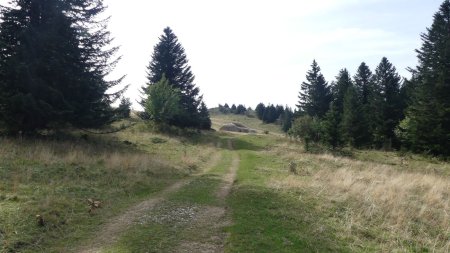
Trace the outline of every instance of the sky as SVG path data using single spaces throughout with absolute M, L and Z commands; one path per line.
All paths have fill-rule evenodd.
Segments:
M 170 26 L 185 49 L 189 63 L 196 78 L 195 83 L 199 87 L 208 107 L 216 107 L 220 104 L 243 104 L 254 108 L 259 102 L 295 106 L 301 82 L 305 81 L 305 76 L 313 60 L 316 59 L 327 81 L 331 82 L 342 68 L 347 68 L 353 76 L 360 63 L 364 61 L 374 70 L 384 55 L 392 62 L 402 77 L 411 77 L 406 67 L 414 67 L 417 63 L 415 50 L 421 46 L 420 35 L 431 25 L 434 13 L 438 10 L 442 0 L 250 0 L 154 0 L 150 1 L 138 0 L 103 0 L 108 7 L 106 14 L 111 16 L 109 29 L 115 39 L 113 44 L 120 46 L 121 61 L 113 73 L 111 77 L 127 75 L 123 83 L 131 85 L 125 95 L 133 100 L 135 109 L 140 109 L 136 102 L 140 95 L 139 89 L 146 83 L 146 69 L 151 59 L 153 48 L 158 42 L 164 28 Z

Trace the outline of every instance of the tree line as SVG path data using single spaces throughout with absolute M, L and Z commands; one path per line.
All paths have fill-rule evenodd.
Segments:
M 301 84 L 296 116 L 289 133 L 294 136 L 302 138 L 307 146 L 311 143 L 321 143 L 336 148 L 345 146 L 375 148 L 406 148 L 416 152 L 424 152 L 435 155 L 450 155 L 450 21 L 449 17 L 450 9 L 450 1 L 446 0 L 435 15 L 432 26 L 421 36 L 423 44 L 417 51 L 419 66 L 409 69 L 413 78 L 402 80 L 392 63 L 384 57 L 373 73 L 363 61 L 352 78 L 347 69 L 342 69 L 330 84 L 326 81 L 317 62 L 313 61 L 311 68 L 307 73 L 305 82 Z
M 225 103 L 224 105 L 220 104 L 218 106 L 218 111 L 224 114 L 229 114 L 244 115 L 248 112 L 252 112 L 252 108 L 250 107 L 246 108 L 245 105 L 239 104 L 237 106 L 234 104 L 233 103 L 231 107 L 227 104 L 229 103 Z
M 118 89 L 124 77 L 114 80 L 108 80 L 108 76 L 121 58 L 116 56 L 119 47 L 112 46 L 112 39 L 107 28 L 108 19 L 98 17 L 106 10 L 102 0 L 12 0 L 9 6 L 0 6 L 0 130 L 12 133 L 34 133 L 39 130 L 60 128 L 70 126 L 81 128 L 100 128 L 124 117 L 129 117 L 132 103 L 122 95 L 127 88 Z M 141 117 L 163 124 L 204 129 L 209 129 L 211 125 L 208 111 L 198 88 L 194 83 L 194 76 L 191 71 L 183 48 L 170 28 L 166 28 L 154 50 L 148 69 L 147 82 L 143 89 L 141 103 L 145 110 Z M 112 105 L 121 99 L 119 107 Z

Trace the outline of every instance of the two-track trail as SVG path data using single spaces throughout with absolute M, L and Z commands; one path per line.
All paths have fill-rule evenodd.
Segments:
M 227 173 L 222 178 L 222 183 L 221 185 L 215 194 L 220 204 L 216 206 L 209 206 L 203 207 L 189 228 L 191 234 L 196 234 L 196 240 L 184 241 L 173 251 L 175 252 L 192 253 L 190 252 L 207 253 L 216 253 L 223 252 L 228 234 L 224 230 L 225 227 L 230 226 L 232 222 L 229 211 L 225 203 L 226 198 L 230 193 L 235 180 L 240 161 L 239 156 L 236 152 L 233 152 L 232 157 L 232 161 Z M 231 140 L 228 140 L 228 148 L 233 151 L 233 145 Z
M 225 199 L 229 194 L 233 185 L 239 165 L 239 157 L 237 153 L 233 152 L 231 165 L 228 169 L 227 173 L 221 176 L 221 183 L 215 195 L 219 204 L 218 206 L 204 206 L 200 208 L 196 216 L 185 229 L 187 233 L 192 233 L 197 235 L 195 240 L 185 241 L 180 242 L 179 245 L 175 246 L 173 252 L 223 252 L 227 236 L 223 229 L 231 224 L 231 219 L 225 203 Z M 206 170 L 194 175 L 190 178 L 181 180 L 171 185 L 156 195 L 129 208 L 119 215 L 111 219 L 105 224 L 101 226 L 95 236 L 75 251 L 79 253 L 94 253 L 101 252 L 117 242 L 124 233 L 129 229 L 142 217 L 146 216 L 165 201 L 169 195 L 177 192 L 196 178 L 206 174 L 212 168 L 218 164 L 222 158 L 222 152 L 216 152 L 209 161 Z M 227 145 L 229 150 L 233 149 L 232 141 L 228 140 Z

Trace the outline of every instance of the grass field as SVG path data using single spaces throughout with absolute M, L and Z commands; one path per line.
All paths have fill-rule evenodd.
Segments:
M 275 125 L 262 125 L 257 120 L 243 116 L 213 115 L 214 128 L 233 120 L 259 130 L 259 134 L 246 135 L 217 132 L 208 132 L 188 137 L 172 136 L 156 133 L 141 123 L 126 131 L 111 135 L 98 137 L 73 133 L 60 139 L 0 139 L 0 252 L 81 252 L 79 246 L 95 239 L 101 229 L 133 206 L 150 199 L 158 200 L 153 207 L 144 210 L 117 235 L 117 239 L 103 246 L 99 252 L 450 252 L 450 164 L 423 156 L 366 150 L 353 150 L 350 156 L 342 157 L 326 153 L 314 154 L 305 152 L 302 144 L 284 137 Z M 164 194 L 164 189 L 177 182 L 184 182 L 180 187 Z M 101 208 L 89 208 L 88 199 L 101 201 Z M 260 134 L 266 130 L 274 134 Z M 233 175 L 233 166 L 238 174 Z

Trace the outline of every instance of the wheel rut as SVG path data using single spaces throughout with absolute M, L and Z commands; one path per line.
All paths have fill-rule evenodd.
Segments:
M 184 241 L 179 245 L 178 245 L 173 252 L 182 253 L 217 253 L 224 252 L 225 245 L 228 235 L 224 230 L 224 228 L 231 225 L 232 223 L 231 215 L 225 204 L 226 199 L 230 193 L 236 178 L 237 172 L 239 167 L 240 159 L 238 154 L 234 151 L 231 164 L 229 168 L 228 173 L 223 176 L 221 185 L 217 191 L 216 196 L 221 205 L 219 206 L 212 206 L 202 207 L 197 216 L 188 229 L 187 229 L 189 233 L 197 235 L 198 240 Z M 228 148 L 232 151 L 233 145 L 230 139 L 228 142 Z
M 110 220 L 100 228 L 98 233 L 89 242 L 74 251 L 78 253 L 95 253 L 102 252 L 103 249 L 115 243 L 125 231 L 132 227 L 139 218 L 144 216 L 153 210 L 157 206 L 163 202 L 169 194 L 176 192 L 199 176 L 205 174 L 221 160 L 222 152 L 217 152 L 210 160 L 207 165 L 207 170 L 196 174 L 191 178 L 179 181 L 166 188 L 157 195 L 135 205 L 127 209 L 126 211 Z

